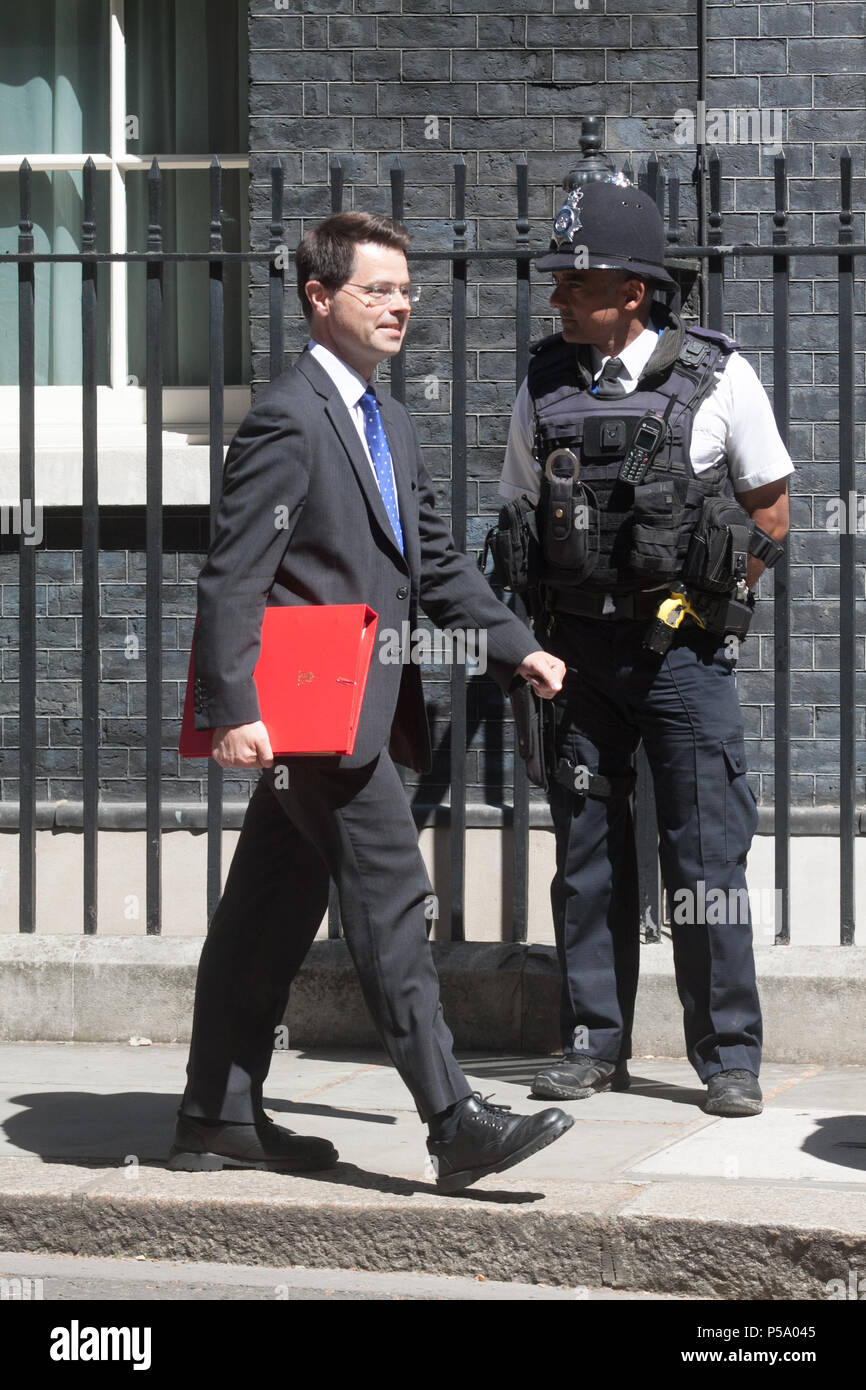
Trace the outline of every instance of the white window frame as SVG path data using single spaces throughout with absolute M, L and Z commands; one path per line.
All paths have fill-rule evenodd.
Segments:
M 0 155 L 0 173 L 17 172 L 25 156 L 35 172 L 70 171 L 80 173 L 89 157 L 98 170 L 110 173 L 109 252 L 122 254 L 128 250 L 126 173 L 149 168 L 154 154 L 133 155 L 127 149 L 125 0 L 110 0 L 109 152 Z M 98 387 L 100 423 L 133 426 L 143 423 L 145 390 L 129 375 L 128 351 L 127 262 L 110 262 L 110 336 L 109 387 Z M 166 387 L 163 391 L 165 429 L 201 426 L 208 418 L 208 387 Z M 47 416 L 53 425 L 67 425 L 80 416 L 80 388 L 37 387 L 37 421 Z M 249 406 L 250 388 L 237 386 L 225 388 L 225 418 L 227 427 L 239 423 Z M 214 155 L 155 154 L 161 169 L 209 169 Z M 17 386 L 0 387 L 0 409 L 8 423 L 17 412 Z M 218 155 L 223 170 L 249 170 L 249 154 L 227 153 Z

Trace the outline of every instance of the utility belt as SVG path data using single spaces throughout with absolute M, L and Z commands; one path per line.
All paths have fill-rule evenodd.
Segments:
M 560 613 L 605 621 L 649 621 L 643 640 L 644 648 L 662 657 L 667 653 L 678 630 L 685 622 L 712 633 L 744 639 L 752 618 L 755 597 L 742 585 L 735 596 L 703 593 L 681 586 L 660 596 L 659 591 L 614 596 L 591 593 L 550 593 L 549 619 Z M 529 781 L 548 792 L 551 779 L 577 795 L 606 800 L 629 798 L 634 788 L 634 775 L 616 779 L 607 778 L 555 754 L 556 709 L 552 701 L 541 700 L 526 681 L 518 680 L 510 693 L 518 750 L 526 765 Z
M 748 629 L 753 607 L 746 584 L 749 555 L 755 556 L 770 568 L 782 554 L 782 547 L 761 531 L 735 499 L 718 495 L 705 497 L 683 561 L 656 586 L 613 595 L 589 587 L 593 558 L 591 538 L 597 530 L 593 525 L 575 526 L 575 506 L 566 496 L 552 492 L 547 500 L 553 516 L 539 519 L 539 509 L 526 495 L 505 504 L 500 511 L 499 524 L 488 532 L 480 565 L 485 570 L 488 554 L 493 556 L 493 582 L 526 598 L 533 615 L 562 613 L 604 620 L 662 620 L 664 627 L 675 630 L 685 618 L 693 619 L 701 628 L 724 635 L 732 633 L 742 640 Z M 651 550 L 653 534 L 658 530 L 668 546 L 671 540 L 669 526 L 654 527 L 646 514 L 634 527 L 644 545 Z M 663 614 L 658 609 L 673 594 L 680 594 L 675 621 L 670 621 L 674 608 Z M 577 570 L 564 563 L 562 540 L 571 541 Z M 657 632 L 650 649 L 660 650 L 661 635 Z
M 661 599 L 668 597 L 669 589 L 645 591 L 615 595 L 587 591 L 550 588 L 545 589 L 545 601 L 548 611 L 555 615 L 560 613 L 608 621 L 637 621 L 648 620 L 656 615 Z
M 690 622 L 711 633 L 736 636 L 741 641 L 746 636 L 754 608 L 754 599 L 745 586 L 732 596 L 701 592 L 684 585 L 675 585 L 673 589 L 649 591 L 613 596 L 588 592 L 548 591 L 548 610 L 554 619 L 559 614 L 584 617 L 602 621 L 653 621 L 644 641 L 645 646 L 662 654 L 668 649 L 674 633 L 685 622 Z
M 711 634 L 734 636 L 739 642 L 745 639 L 752 619 L 755 601 L 745 582 L 741 580 L 734 595 L 720 595 L 702 592 L 681 585 L 676 587 L 658 606 L 655 617 L 644 638 L 643 647 L 659 655 L 665 655 L 672 643 L 675 633 L 684 622 L 690 621 Z

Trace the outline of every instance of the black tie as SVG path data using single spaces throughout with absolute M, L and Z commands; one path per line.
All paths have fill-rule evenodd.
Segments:
M 615 357 L 609 359 L 605 364 L 595 387 L 595 394 L 602 398 L 611 398 L 620 397 L 626 394 L 625 386 L 619 375 L 622 364 L 621 358 Z

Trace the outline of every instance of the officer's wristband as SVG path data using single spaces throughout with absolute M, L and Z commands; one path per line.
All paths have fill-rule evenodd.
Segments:
M 776 542 L 759 527 L 755 524 L 748 546 L 749 554 L 760 561 L 767 568 L 772 568 L 781 557 L 783 553 L 783 547 Z

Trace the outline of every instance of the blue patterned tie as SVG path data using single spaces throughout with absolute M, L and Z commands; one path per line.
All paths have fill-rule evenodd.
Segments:
M 389 521 L 401 553 L 405 552 L 395 488 L 391 456 L 378 402 L 374 392 L 369 388 L 359 401 L 364 417 L 365 433 L 379 488 Z

